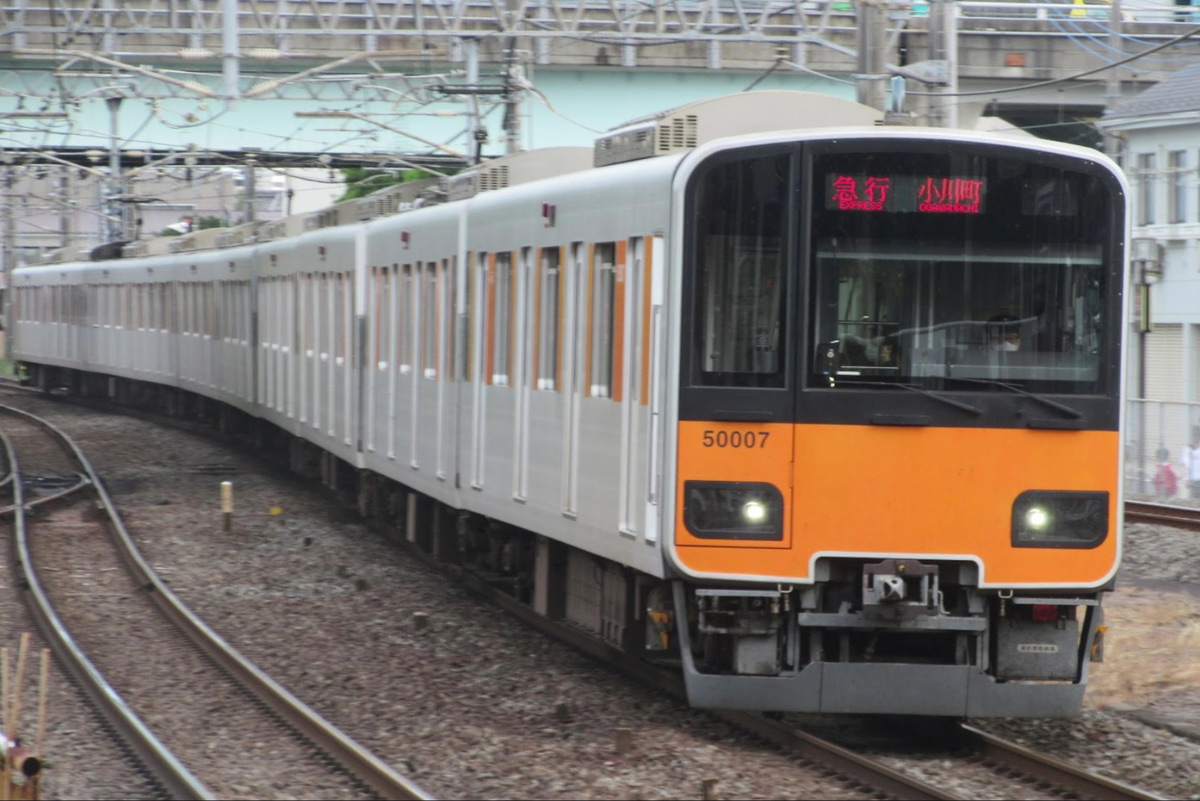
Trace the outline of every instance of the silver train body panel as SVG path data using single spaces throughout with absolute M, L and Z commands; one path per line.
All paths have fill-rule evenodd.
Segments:
M 443 502 L 531 530 L 651 575 L 664 576 L 660 531 L 671 523 L 659 500 L 673 479 L 662 455 L 665 358 L 670 347 L 663 306 L 671 178 L 683 154 L 560 176 L 366 222 L 307 231 L 298 236 L 239 247 L 25 268 L 14 286 L 62 286 L 53 302 L 78 304 L 76 325 L 17 320 L 15 359 L 173 386 L 230 404 L 363 469 L 370 470 Z M 589 318 L 598 269 L 612 270 L 625 288 L 620 372 L 598 384 L 589 373 L 589 336 L 576 323 Z M 554 384 L 534 382 L 533 304 L 539 290 L 538 255 L 553 248 L 563 254 L 558 268 L 564 332 Z M 512 358 L 505 374 L 485 375 L 486 260 L 492 254 L 510 254 Z M 598 266 L 596 242 L 612 244 L 611 262 Z M 395 328 L 403 302 L 413 322 L 402 334 Z M 542 210 L 548 206 L 564 210 L 548 225 Z M 402 301 L 401 280 L 412 282 Z

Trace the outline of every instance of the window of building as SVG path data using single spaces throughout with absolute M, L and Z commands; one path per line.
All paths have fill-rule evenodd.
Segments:
M 1169 164 L 1170 192 L 1168 198 L 1168 222 L 1173 223 L 1180 223 L 1186 221 L 1186 200 L 1187 156 L 1186 151 L 1173 151 L 1168 154 Z
M 1156 185 L 1154 172 L 1155 168 L 1155 154 L 1149 153 L 1137 154 L 1136 162 L 1137 166 L 1138 199 L 1137 204 L 1137 224 L 1142 225 L 1152 224 L 1156 221 L 1155 204 L 1155 197 Z

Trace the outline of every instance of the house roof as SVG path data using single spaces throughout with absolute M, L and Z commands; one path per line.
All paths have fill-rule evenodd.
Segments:
M 1200 61 L 1175 72 L 1156 84 L 1134 97 L 1117 104 L 1114 109 L 1104 115 L 1103 120 L 1162 115 L 1200 110 Z

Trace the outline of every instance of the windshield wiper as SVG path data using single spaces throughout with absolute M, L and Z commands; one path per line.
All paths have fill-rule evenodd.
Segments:
M 1079 410 L 1045 397 L 1028 391 L 1017 385 L 995 379 L 977 379 L 952 376 L 951 380 L 988 385 L 998 386 L 1018 394 L 1029 397 L 1074 419 L 1082 419 L 1083 413 Z
M 835 378 L 836 382 L 860 386 L 897 387 L 929 397 L 968 412 L 977 416 L 982 414 L 982 410 L 976 406 L 947 397 L 914 385 L 896 382 L 873 381 L 839 378 Z

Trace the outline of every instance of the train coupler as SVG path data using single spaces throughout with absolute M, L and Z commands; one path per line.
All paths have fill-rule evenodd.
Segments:
M 942 613 L 941 594 L 937 566 L 924 564 L 917 560 L 909 559 L 887 559 L 877 563 L 863 565 L 862 578 L 862 613 L 864 617 L 882 619 L 908 619 L 925 616 L 936 616 Z

